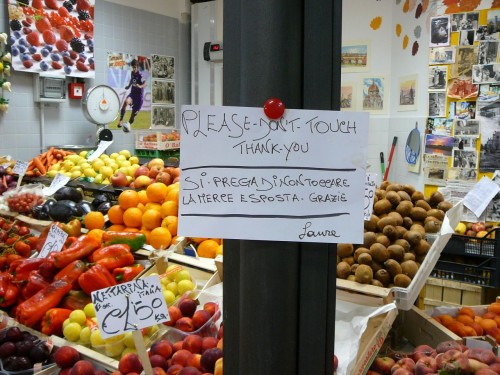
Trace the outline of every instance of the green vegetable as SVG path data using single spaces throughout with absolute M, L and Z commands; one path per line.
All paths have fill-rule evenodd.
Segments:
M 104 231 L 102 239 L 103 247 L 108 246 L 114 244 L 125 244 L 129 245 L 132 252 L 139 250 L 144 245 L 146 241 L 146 236 L 142 233 L 130 232 L 108 231 Z

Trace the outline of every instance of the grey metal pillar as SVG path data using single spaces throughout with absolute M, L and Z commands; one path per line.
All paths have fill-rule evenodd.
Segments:
M 231 375 L 300 374 L 311 375 L 333 373 L 336 271 L 336 245 L 287 242 L 224 240 L 224 374 Z M 279 97 L 288 108 L 320 109 L 339 109 L 340 99 L 341 0 L 225 0 L 224 5 L 224 56 L 223 105 L 260 107 L 270 97 Z

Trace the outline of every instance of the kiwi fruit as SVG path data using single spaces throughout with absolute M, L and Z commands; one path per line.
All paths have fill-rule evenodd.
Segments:
M 380 186 L 380 189 L 384 190 L 388 189 L 386 188 L 392 183 L 386 180 L 382 182 Z
M 370 265 L 371 269 L 372 267 L 373 272 L 377 272 L 378 270 L 383 269 L 383 264 L 379 263 L 375 261 L 371 261 L 373 262 Z
M 377 236 L 375 232 L 371 231 L 368 231 L 364 233 L 363 246 L 369 248 L 372 244 L 376 242 L 377 238 Z
M 382 268 L 375 272 L 374 276 L 372 277 L 376 280 L 380 281 L 384 287 L 387 287 L 392 280 L 392 278 L 388 271 L 386 269 Z
M 411 246 L 408 241 L 402 238 L 395 241 L 394 244 L 403 247 L 405 253 L 409 252 L 411 248 Z
M 363 264 L 370 265 L 372 261 L 372 258 L 370 254 L 368 253 L 361 253 L 358 258 L 358 261 L 357 259 L 358 264 Z
M 369 220 L 364 221 L 364 228 L 367 232 L 368 231 L 374 232 L 378 230 L 377 224 L 379 220 L 379 217 L 375 215 L 372 214 Z
M 366 284 L 370 284 L 373 278 L 373 272 L 371 267 L 367 265 L 362 264 L 358 266 L 355 272 L 355 281 L 359 283 Z
M 405 233 L 404 238 L 409 243 L 411 247 L 418 245 L 422 239 L 422 237 L 421 233 L 415 230 L 410 230 Z
M 425 229 L 422 224 L 414 222 L 410 228 L 410 230 L 414 230 L 419 232 L 423 238 L 424 236 L 425 238 L 426 231 L 425 233 Z
M 413 220 L 408 216 L 404 216 L 406 217 L 403 217 L 403 222 L 402 226 L 409 230 L 413 224 Z
M 383 234 L 379 234 L 377 237 L 377 243 L 381 244 L 386 247 L 390 245 L 391 244 L 391 240 L 385 235 Z
M 397 226 L 397 219 L 392 216 L 385 216 L 378 221 L 377 226 L 379 231 L 383 231 L 383 228 L 387 225 Z
M 349 264 L 345 262 L 339 262 L 341 263 L 337 264 L 337 277 L 343 279 L 347 279 L 347 278 L 351 273 L 351 268 Z
M 385 262 L 389 257 L 389 253 L 386 247 L 380 243 L 374 243 L 370 248 L 370 254 L 372 257 L 374 261 L 381 263 Z
M 418 264 L 415 261 L 411 260 L 406 260 L 401 263 L 402 273 L 406 275 L 412 279 L 414 278 L 419 268 Z
M 369 248 L 364 247 L 360 247 L 356 249 L 354 253 L 354 258 L 355 262 L 359 263 L 358 260 L 359 256 L 364 253 L 368 253 L 370 252 Z
M 401 201 L 396 208 L 396 212 L 398 212 L 403 218 L 409 215 L 413 207 L 414 207 L 412 202 L 407 200 L 403 200 L 405 201 Z
M 389 259 L 384 262 L 384 266 L 391 276 L 393 278 L 397 275 L 402 273 L 402 269 L 400 263 L 397 261 L 393 259 Z
M 354 252 L 354 248 L 352 244 L 350 243 L 338 243 L 337 246 L 337 254 L 342 258 L 350 257 L 353 253 Z
M 449 202 L 445 201 L 442 201 L 437 204 L 436 208 L 441 210 L 445 212 L 446 212 L 454 206 Z
M 406 275 L 402 274 L 399 274 L 395 276 L 393 280 L 395 286 L 398 287 L 406 288 L 410 285 L 412 280 Z
M 412 202 L 417 202 L 419 200 L 423 200 L 425 198 L 422 192 L 418 191 L 415 191 L 412 195 L 411 193 L 411 198 Z
M 437 206 L 440 202 L 444 201 L 444 198 L 441 192 L 437 191 L 434 191 L 429 198 L 430 205 L 433 207 L 437 207 Z
M 378 199 L 379 200 L 384 199 L 386 195 L 386 191 L 382 189 L 375 189 L 375 195 Z
M 350 268 L 350 272 L 351 274 L 355 274 L 356 270 L 359 266 L 359 264 L 357 263 L 355 263 L 351 265 Z
M 350 274 L 347 278 L 348 281 L 353 281 L 354 283 L 355 279 L 355 275 L 354 274 Z
M 403 201 L 411 201 L 411 196 L 406 192 L 402 190 L 397 192 L 400 197 L 402 202 Z
M 404 257 L 405 250 L 404 249 L 401 245 L 393 244 L 389 246 L 388 245 L 387 249 L 389 253 L 389 258 L 393 259 L 399 262 L 402 262 Z
M 396 226 L 396 230 L 398 235 L 398 239 L 402 239 L 404 236 L 404 235 L 407 231 L 407 229 L 405 227 L 401 226 L 397 225 L 399 226 Z
M 424 209 L 420 207 L 413 207 L 411 210 L 410 215 L 409 215 L 412 219 L 414 221 L 421 221 L 423 222 L 427 216 L 427 211 Z
M 402 186 L 402 190 L 408 194 L 410 196 L 416 191 L 415 187 L 413 185 L 409 184 L 405 184 Z
M 402 225 L 403 221 L 403 217 L 396 211 L 392 211 L 387 214 L 387 216 L 389 216 L 394 217 L 396 220 L 396 225 Z
M 442 222 L 434 218 L 430 217 L 428 217 L 424 225 L 424 230 L 425 228 L 426 233 L 437 233 L 439 232 L 441 228 Z
M 401 184 L 397 183 L 392 183 L 388 185 L 385 190 L 388 192 L 390 191 L 394 191 L 396 192 L 402 190 L 402 188 Z
M 355 263 L 354 258 L 353 256 L 348 256 L 350 257 L 341 258 L 342 260 L 343 261 L 349 264 L 349 265 L 353 265 Z
M 374 204 L 373 208 L 373 212 L 377 215 L 385 214 L 389 212 L 392 208 L 392 205 L 390 201 L 384 198 L 378 201 Z
M 389 200 L 391 203 L 393 207 L 395 207 L 400 203 L 401 199 L 401 198 L 397 192 L 395 191 L 387 191 L 385 199 Z
M 389 238 L 390 242 L 392 242 L 398 239 L 398 233 L 395 226 L 391 225 L 386 225 L 383 229 L 383 234 Z
M 406 252 L 404 255 L 403 261 L 407 261 L 409 260 L 416 261 L 416 257 L 414 253 L 412 252 Z
M 373 279 L 372 278 L 371 285 L 378 287 L 384 287 L 382 283 L 379 280 Z
M 430 217 L 428 216 L 434 217 L 439 220 L 442 221 L 444 220 L 445 215 L 444 211 L 436 208 L 431 208 L 431 209 L 427 211 L 427 216 Z
M 412 245 L 411 249 L 413 250 L 417 257 L 422 255 L 425 256 L 428 252 L 430 250 L 431 246 L 425 239 L 421 239 L 418 244 L 414 245 Z
M 424 200 L 417 200 L 419 201 L 415 202 L 415 207 L 419 207 L 424 209 L 425 211 L 429 211 L 431 208 L 431 206 Z

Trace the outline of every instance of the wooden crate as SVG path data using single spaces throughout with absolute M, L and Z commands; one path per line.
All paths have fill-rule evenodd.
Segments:
M 485 289 L 481 286 L 458 281 L 435 278 L 428 278 L 423 291 L 423 297 L 419 301 L 419 307 L 425 310 L 440 306 L 477 306 L 485 303 L 486 293 Z

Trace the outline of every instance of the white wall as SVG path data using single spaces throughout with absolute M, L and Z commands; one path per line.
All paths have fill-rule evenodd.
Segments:
M 135 8 L 170 17 L 179 18 L 182 13 L 190 13 L 190 0 L 143 0 L 139 1 L 133 0 L 106 0 L 106 1 L 114 3 L 121 5 Z

